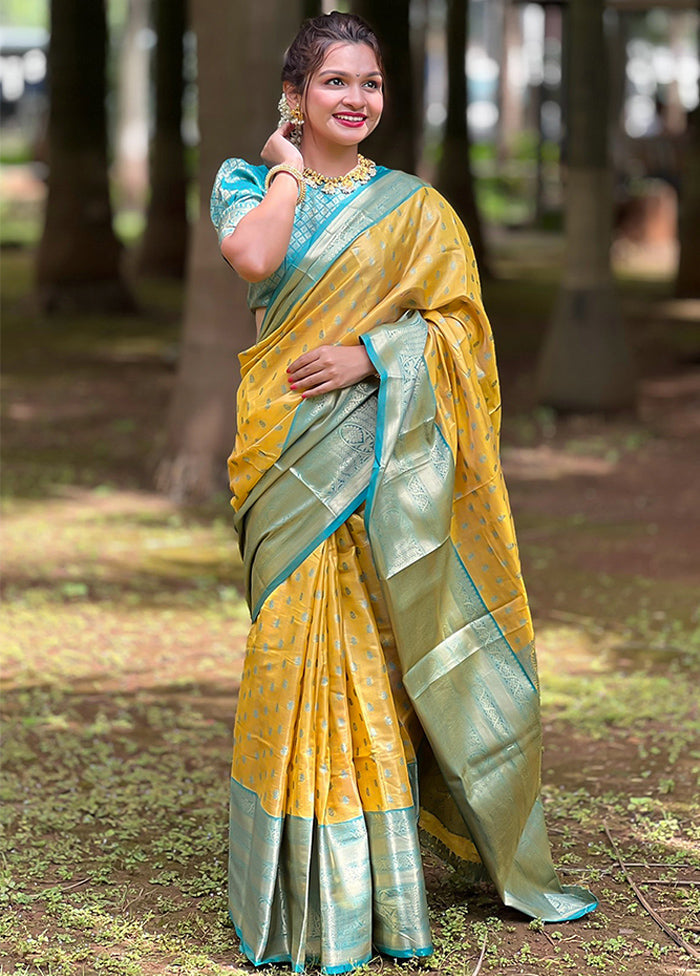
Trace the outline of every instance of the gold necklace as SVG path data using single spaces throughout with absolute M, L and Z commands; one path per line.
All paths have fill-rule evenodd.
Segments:
M 351 171 L 342 176 L 327 176 L 307 167 L 303 171 L 303 178 L 305 183 L 318 188 L 325 193 L 341 192 L 347 194 L 351 193 L 359 184 L 368 182 L 376 173 L 376 166 L 374 162 L 358 154 L 358 163 Z

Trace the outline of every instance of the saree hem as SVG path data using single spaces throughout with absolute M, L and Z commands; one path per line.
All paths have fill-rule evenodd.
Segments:
M 303 966 L 295 963 L 290 954 L 280 954 L 256 959 L 255 955 L 243 938 L 239 927 L 235 922 L 229 910 L 229 917 L 239 940 L 241 950 L 251 964 L 257 967 L 282 963 L 290 965 L 292 973 L 305 974 L 307 966 L 320 965 L 318 957 L 309 957 Z M 321 973 L 325 976 L 333 976 L 351 971 L 362 966 L 371 960 L 374 953 L 370 952 L 363 958 L 355 962 L 330 967 L 320 966 Z
M 415 949 L 403 950 L 393 950 L 374 943 L 374 948 L 378 953 L 391 958 L 399 959 L 424 958 L 433 955 L 434 951 L 432 944 L 429 946 Z
M 239 940 L 241 950 L 251 964 L 257 967 L 282 963 L 290 965 L 294 973 L 304 973 L 307 966 L 315 965 L 320 966 L 321 973 L 325 976 L 333 976 L 351 971 L 364 965 L 371 960 L 376 953 L 391 958 L 404 960 L 414 958 L 425 958 L 434 954 L 434 947 L 431 945 L 414 949 L 400 950 L 395 950 L 373 943 L 373 951 L 357 961 L 335 966 L 325 966 L 321 965 L 318 957 L 308 957 L 303 967 L 294 963 L 291 956 L 287 954 L 280 954 L 256 959 L 255 955 L 242 936 L 241 932 L 229 910 L 229 918 Z

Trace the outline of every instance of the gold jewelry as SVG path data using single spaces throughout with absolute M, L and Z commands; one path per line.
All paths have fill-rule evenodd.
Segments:
M 300 106 L 296 105 L 291 107 L 284 92 L 283 92 L 278 103 L 278 108 L 280 115 L 280 124 L 291 122 L 294 126 L 300 126 L 304 124 L 304 117 L 302 112 Z
M 376 166 L 374 162 L 358 154 L 358 163 L 351 171 L 344 175 L 331 177 L 317 172 L 307 167 L 303 170 L 303 179 L 305 183 L 319 188 L 322 192 L 330 194 L 339 191 L 346 194 L 353 192 L 359 184 L 366 183 L 376 175 Z
M 279 118 L 278 127 L 286 123 L 291 123 L 294 127 L 288 137 L 291 142 L 298 148 L 301 146 L 302 128 L 305 120 L 299 104 L 291 108 L 284 92 L 283 92 L 278 103 Z
M 264 185 L 267 192 L 271 183 L 277 174 L 282 173 L 286 173 L 294 178 L 297 184 L 297 197 L 296 206 L 300 205 L 304 199 L 306 191 L 306 186 L 301 172 L 295 167 L 290 164 L 282 163 L 274 166 L 269 170 L 266 176 Z

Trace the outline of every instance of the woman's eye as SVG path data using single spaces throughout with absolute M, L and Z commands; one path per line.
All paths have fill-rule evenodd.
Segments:
M 342 80 L 339 78 L 332 78 L 328 80 L 328 84 L 331 85 L 342 85 Z

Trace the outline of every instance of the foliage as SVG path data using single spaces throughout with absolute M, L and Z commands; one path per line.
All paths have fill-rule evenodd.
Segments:
M 0 0 L 0 24 L 5 26 L 32 27 L 38 27 L 48 29 L 49 19 L 49 0 Z

